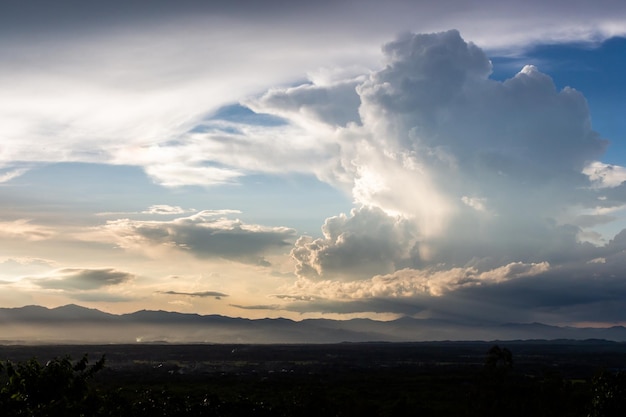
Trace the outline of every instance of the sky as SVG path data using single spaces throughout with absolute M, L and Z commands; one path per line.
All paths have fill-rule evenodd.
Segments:
M 92 2 L 38 0 L 0 3 L 0 307 L 80 305 L 118 314 L 144 309 L 255 318 L 266 317 L 347 319 L 358 317 L 389 320 L 404 316 L 476 323 L 517 322 L 604 326 L 626 323 L 626 86 L 626 6 L 617 1 L 365 1 L 283 2 L 165 0 Z

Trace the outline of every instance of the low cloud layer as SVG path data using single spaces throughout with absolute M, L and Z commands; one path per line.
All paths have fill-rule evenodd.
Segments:
M 141 213 L 145 214 L 166 215 L 177 215 L 196 211 L 194 210 L 186 210 L 178 206 L 174 206 L 166 205 L 160 204 L 162 205 L 152 205 L 146 210 Z
M 285 304 L 271 308 L 300 313 L 351 314 L 371 313 L 405 315 L 462 322 L 489 323 L 522 322 L 566 323 L 624 323 L 626 316 L 621 306 L 626 295 L 626 281 L 622 272 L 626 261 L 624 252 L 587 263 L 573 263 L 553 267 L 546 263 L 536 264 L 515 263 L 480 273 L 474 268 L 455 268 L 447 270 L 401 270 L 389 275 L 373 277 L 369 280 L 348 282 L 328 281 L 317 282 L 301 278 L 291 289 L 293 297 L 283 297 Z
M 264 255 L 280 250 L 287 250 L 295 238 L 295 230 L 284 227 L 269 227 L 251 224 L 246 224 L 239 220 L 225 217 L 231 211 L 202 211 L 196 214 L 167 221 L 149 221 L 122 219 L 107 222 L 101 229 L 105 237 L 113 238 L 118 245 L 124 249 L 149 253 L 153 250 L 176 250 L 188 253 L 199 258 L 221 258 L 234 261 L 262 265 L 268 265 Z
M 94 290 L 126 283 L 135 278 L 133 274 L 112 268 L 87 269 L 81 268 L 65 268 L 53 272 L 44 277 L 38 278 L 31 278 L 32 283 L 41 288 L 48 289 L 55 289 L 72 291 L 75 290 Z

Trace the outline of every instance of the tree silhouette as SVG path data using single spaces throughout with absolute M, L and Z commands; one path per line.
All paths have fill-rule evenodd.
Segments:
M 594 377 L 592 381 L 592 397 L 589 417 L 614 417 L 626 415 L 626 373 L 622 372 L 612 373 L 607 371 L 603 371 Z
M 9 361 L 0 366 L 0 371 L 7 371 L 1 375 L 3 385 L 0 391 L 0 408 L 3 416 L 28 416 L 37 417 L 98 415 L 98 398 L 88 385 L 88 380 L 104 366 L 104 356 L 93 365 L 88 367 L 88 359 L 86 354 L 82 359 L 73 364 L 69 357 L 53 359 L 42 366 L 35 358 L 28 361 L 15 364 Z
M 494 345 L 487 353 L 485 361 L 485 368 L 490 369 L 509 369 L 513 367 L 513 360 L 512 353 L 509 349 L 505 348 L 501 348 L 497 345 Z
M 478 415 L 482 417 L 501 416 L 515 416 L 517 410 L 515 406 L 515 389 L 509 377 L 509 372 L 513 365 L 512 353 L 509 349 L 494 345 L 487 352 L 485 357 L 483 370 L 480 380 L 472 397 L 472 415 Z

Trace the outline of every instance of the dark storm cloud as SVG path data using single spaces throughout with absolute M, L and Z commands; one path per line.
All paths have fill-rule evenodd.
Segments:
M 557 32 L 552 36 L 599 35 L 575 24 L 595 24 L 595 32 L 619 30 L 619 23 L 626 13 L 620 2 L 610 0 L 582 1 L 575 2 L 530 0 L 524 3 L 506 2 L 491 0 L 472 3 L 462 0 L 434 2 L 423 0 L 391 0 L 383 4 L 377 1 L 342 2 L 323 0 L 312 3 L 269 0 L 261 2 L 250 0 L 181 0 L 174 2 L 166 0 L 113 0 L 106 2 L 88 2 L 77 0 L 62 0 L 54 2 L 43 0 L 32 0 L 27 2 L 15 1 L 3 1 L 0 7 L 0 28 L 29 31 L 45 28 L 74 30 L 78 27 L 98 26 L 105 27 L 115 23 L 132 23 L 193 15 L 213 15 L 225 18 L 236 16 L 247 16 L 251 18 L 283 20 L 288 17 L 297 23 L 309 22 L 319 24 L 326 23 L 325 29 L 340 23 L 347 27 L 378 28 L 383 27 L 396 30 L 400 28 L 416 29 L 428 27 L 430 31 L 437 22 L 444 22 L 447 26 L 465 23 L 468 28 L 473 27 L 512 32 L 528 30 L 541 23 L 544 32 Z M 527 37 L 546 35 L 526 33 Z M 612 27 L 604 27 L 608 23 L 613 23 Z
M 237 15 L 242 16 L 271 16 L 289 9 L 284 7 L 290 4 L 279 0 L 272 0 L 260 3 L 256 1 L 246 0 L 229 1 L 221 0 L 204 1 L 200 0 L 181 0 L 174 2 L 166 0 L 152 0 L 148 3 L 142 0 L 114 0 L 106 2 L 88 2 L 77 0 L 65 0 L 54 2 L 43 0 L 34 0 L 26 2 L 3 2 L 0 8 L 0 31 L 14 32 L 25 31 L 67 31 L 81 29 L 89 29 L 95 27 L 104 28 L 113 24 L 135 25 L 147 21 L 161 21 L 196 15 L 219 16 Z
M 408 281 L 401 283 L 399 287 L 406 289 L 406 293 L 393 296 L 371 296 L 372 292 L 356 286 L 353 294 L 329 298 L 312 298 L 309 302 L 304 295 L 281 307 L 285 310 L 303 313 L 392 313 L 411 316 L 417 314 L 430 318 L 481 323 L 531 322 L 558 323 L 597 322 L 619 323 L 626 321 L 626 312 L 623 308 L 626 292 L 626 257 L 623 239 L 619 238 L 594 254 L 605 256 L 561 265 L 550 269 L 536 267 L 533 274 L 525 265 L 517 265 L 506 274 L 502 271 L 473 277 L 448 280 L 438 283 L 446 289 L 432 293 L 411 291 Z M 433 281 L 440 280 L 450 273 L 442 271 L 442 278 L 432 277 Z M 325 287 L 332 287 L 327 281 Z
M 490 305 L 512 321 L 524 321 L 519 318 L 535 321 L 544 321 L 559 319 L 571 322 L 582 321 L 626 322 L 626 313 L 623 308 L 618 308 L 626 298 L 626 256 L 621 253 L 592 263 L 568 265 L 534 276 L 502 283 L 486 285 L 480 288 L 463 288 L 453 295 L 453 300 L 460 299 L 471 300 L 477 305 L 483 304 Z

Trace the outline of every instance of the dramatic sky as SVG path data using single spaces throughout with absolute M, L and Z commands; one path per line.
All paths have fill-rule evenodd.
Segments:
M 626 5 L 613 0 L 513 1 L 315 1 L 95 1 L 2 1 L 0 11 L 0 307 L 78 304 L 114 313 L 151 309 L 248 317 L 393 319 L 402 315 L 476 322 L 492 321 L 606 325 L 626 322 L 626 29 Z

